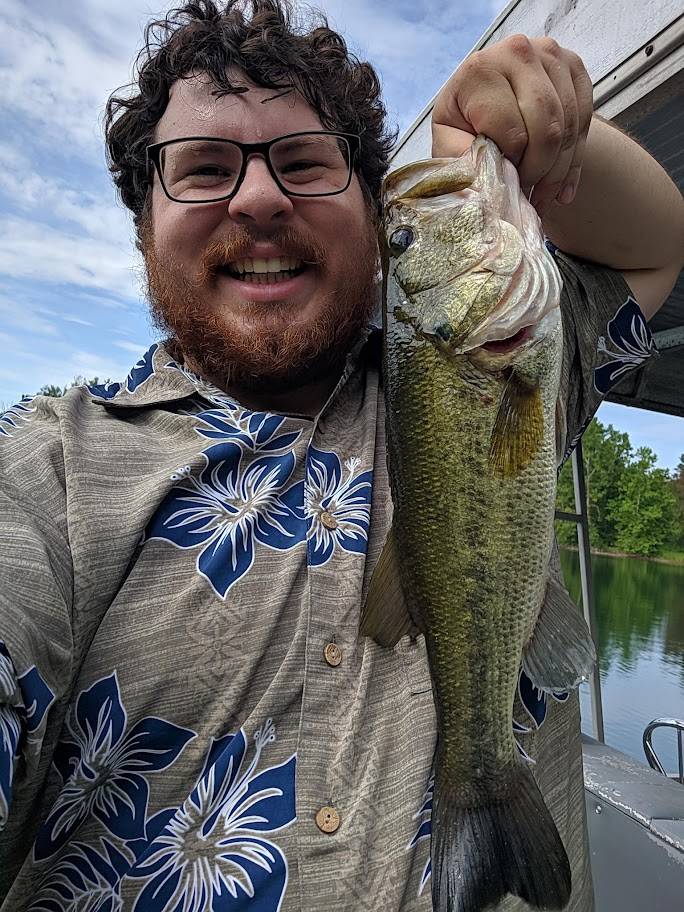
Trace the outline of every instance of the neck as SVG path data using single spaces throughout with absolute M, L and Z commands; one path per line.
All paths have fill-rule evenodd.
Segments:
M 321 411 L 334 389 L 341 374 L 341 368 L 332 373 L 307 384 L 283 390 L 251 390 L 232 385 L 228 387 L 227 392 L 250 410 L 272 412 L 313 418 Z
M 343 365 L 337 365 L 328 372 L 308 382 L 292 387 L 275 386 L 271 389 L 253 389 L 236 384 L 227 384 L 218 378 L 208 375 L 196 366 L 191 359 L 186 359 L 186 363 L 190 370 L 206 379 L 250 410 L 313 417 L 319 413 L 332 393 L 342 373 Z

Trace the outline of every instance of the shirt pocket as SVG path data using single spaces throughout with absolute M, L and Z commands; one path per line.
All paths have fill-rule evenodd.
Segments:
M 401 656 L 404 673 L 409 691 L 413 695 L 425 694 L 432 691 L 432 686 L 424 634 L 420 634 L 416 637 L 406 636 L 400 639 L 395 648 Z

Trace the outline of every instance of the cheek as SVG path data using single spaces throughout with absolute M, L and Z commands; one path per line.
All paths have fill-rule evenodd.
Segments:
M 173 208 L 161 206 L 154 216 L 154 229 L 155 247 L 159 253 L 169 252 L 182 262 L 190 262 L 202 255 L 209 238 L 222 219 L 210 211 L 200 212 L 193 211 L 188 207 L 177 206 Z

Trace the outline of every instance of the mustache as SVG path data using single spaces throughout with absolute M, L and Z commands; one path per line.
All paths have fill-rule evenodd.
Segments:
M 247 258 L 253 245 L 259 241 L 267 241 L 280 249 L 283 255 L 303 260 L 308 265 L 323 266 L 326 260 L 324 248 L 314 239 L 306 236 L 289 226 L 284 228 L 265 237 L 258 237 L 242 226 L 233 231 L 230 236 L 216 240 L 209 245 L 202 256 L 198 278 L 200 282 L 213 279 L 221 268 L 236 260 Z

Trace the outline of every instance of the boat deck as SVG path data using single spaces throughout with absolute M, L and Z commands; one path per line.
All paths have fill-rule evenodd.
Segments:
M 584 736 L 583 748 L 585 793 L 597 912 L 684 912 L 684 787 L 616 750 Z

